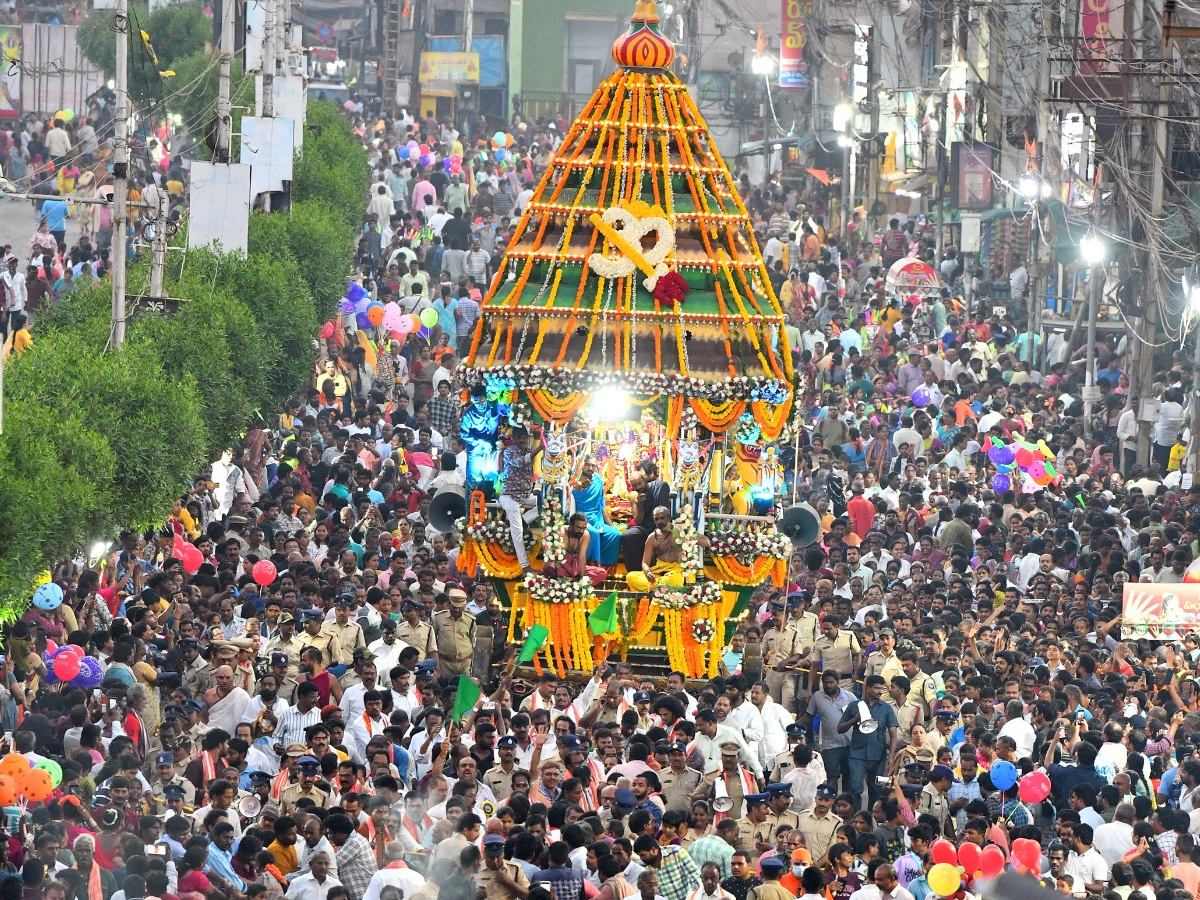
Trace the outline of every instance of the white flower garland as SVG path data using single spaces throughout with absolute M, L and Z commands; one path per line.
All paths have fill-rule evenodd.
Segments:
M 763 557 L 774 559 L 790 559 L 793 550 L 790 539 L 773 529 L 751 529 L 738 531 L 709 534 L 710 546 L 709 551 L 712 556 L 730 557 L 745 565 L 750 565 L 756 560 Z
M 564 563 L 566 558 L 566 532 L 567 524 L 557 501 L 552 500 L 544 517 L 542 541 L 544 565 L 556 568 Z
M 559 579 L 551 579 L 534 571 L 526 575 L 524 582 L 526 590 L 534 601 L 559 604 L 566 603 L 581 603 L 590 600 L 593 595 L 593 586 L 590 580 L 585 578 L 579 580 Z
M 682 556 L 680 563 L 685 575 L 698 575 L 703 569 L 701 550 L 696 529 L 689 508 L 685 505 L 677 515 L 674 524 L 677 537 L 682 549 Z
M 706 580 L 682 587 L 674 587 L 658 584 L 654 590 L 652 601 L 658 608 L 677 610 L 719 602 L 721 598 L 721 584 Z
M 713 382 L 681 374 L 645 372 L 613 372 L 571 369 L 533 365 L 508 365 L 488 368 L 469 368 L 459 371 L 458 388 L 466 389 L 482 383 L 490 390 L 546 390 L 553 395 L 563 397 L 571 394 L 593 392 L 606 387 L 619 388 L 637 396 L 677 395 L 716 402 L 762 400 L 781 403 L 791 390 L 786 382 L 774 378 L 741 376 Z
M 715 625 L 712 620 L 706 617 L 702 617 L 694 620 L 692 627 L 692 637 L 696 643 L 701 645 L 708 644 L 716 634 Z

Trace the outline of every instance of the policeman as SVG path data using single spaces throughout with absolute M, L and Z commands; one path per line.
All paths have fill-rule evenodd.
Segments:
M 511 735 L 505 735 L 498 740 L 496 747 L 497 756 L 499 761 L 489 767 L 482 777 L 482 781 L 492 792 L 495 797 L 502 802 L 512 795 L 513 791 L 512 786 L 513 778 L 518 771 L 523 771 L 515 764 L 515 757 L 518 744 L 516 738 Z
M 181 676 L 181 683 L 193 696 L 201 694 L 214 685 L 214 668 L 199 654 L 199 642 L 197 638 L 187 637 L 180 641 L 184 666 Z
M 451 589 L 449 595 L 451 608 L 434 613 L 433 628 L 437 646 L 439 672 L 443 676 L 457 677 L 469 671 L 474 642 L 475 617 L 466 612 L 467 594 L 460 589 Z
M 155 754 L 156 777 L 150 784 L 152 799 L 152 814 L 165 817 L 167 806 L 165 788 L 170 785 L 177 785 L 183 788 L 183 799 L 186 806 L 194 808 L 195 798 L 195 787 L 178 773 L 175 764 L 175 753 L 168 751 L 163 751 Z
M 833 843 L 838 829 L 843 823 L 842 818 L 832 812 L 832 805 L 837 793 L 833 784 L 827 782 L 817 786 L 813 808 L 800 813 L 798 827 L 804 837 L 805 845 L 809 849 L 815 864 L 820 865 Z
M 785 727 L 789 745 L 788 749 L 777 754 L 773 761 L 770 777 L 773 782 L 782 782 L 790 772 L 796 768 L 794 753 L 797 746 L 806 742 L 807 730 L 803 724 L 793 722 Z
M 350 612 L 357 604 L 356 593 L 352 590 L 339 596 L 334 605 L 334 620 L 323 625 L 322 632 L 336 637 L 340 651 L 337 661 L 348 666 L 353 664 L 355 650 L 366 650 L 365 638 L 361 626 L 350 618 Z
M 916 807 L 917 814 L 929 814 L 938 820 L 940 827 L 940 835 L 954 839 L 954 818 L 951 812 L 948 797 L 948 793 L 954 781 L 954 773 L 949 767 L 942 765 L 935 765 L 930 772 L 929 783 L 922 788 Z
M 285 675 L 294 681 L 299 673 L 299 656 L 305 645 L 301 638 L 295 633 L 295 622 L 293 616 L 287 612 L 283 612 L 278 619 L 279 632 L 277 636 L 266 642 L 262 649 L 261 654 L 273 660 L 276 655 L 281 654 L 288 658 L 288 667 L 286 673 L 275 672 L 276 676 L 281 679 L 280 697 L 284 697 L 282 686 L 282 680 Z M 294 703 L 294 699 L 288 699 L 287 702 Z
M 279 802 L 282 816 L 293 812 L 296 802 L 303 798 L 311 799 L 317 808 L 330 808 L 330 793 L 317 786 L 321 772 L 320 762 L 314 757 L 306 755 L 299 758 L 296 765 L 300 775 L 298 783 L 284 787 L 280 793 Z
M 397 638 L 418 651 L 418 661 L 422 662 L 431 656 L 437 657 L 437 645 L 431 625 L 420 618 L 427 609 L 425 605 L 415 600 L 407 599 L 401 605 L 403 620 L 397 625 L 396 634 Z
M 772 841 L 780 825 L 787 825 L 791 830 L 799 827 L 799 814 L 790 810 L 792 799 L 792 787 L 790 783 L 772 783 L 767 786 L 769 812 L 767 818 L 767 822 L 770 826 L 770 833 Z
M 774 846 L 771 829 L 767 822 L 769 811 L 769 793 L 754 793 L 744 796 L 745 814 L 738 821 L 738 836 L 735 850 L 746 852 L 750 857 L 752 862 L 756 862 L 762 854 L 770 851 Z
M 309 609 L 299 613 L 305 630 L 298 636 L 304 648 L 314 647 L 322 652 L 322 665 L 327 668 L 336 665 L 340 661 L 341 649 L 337 636 L 324 630 L 322 619 L 322 613 L 316 609 Z
M 185 801 L 185 789 L 181 784 L 171 783 L 163 787 L 164 799 L 164 812 L 162 816 L 166 821 L 176 816 L 188 816 L 194 811 L 193 807 Z
M 794 894 L 780 883 L 780 879 L 786 871 L 788 864 L 784 860 L 772 855 L 763 859 L 762 864 L 763 883 L 750 889 L 747 895 L 747 900 L 793 900 Z
M 666 810 L 674 810 L 686 813 L 690 810 L 690 799 L 704 776 L 700 771 L 687 766 L 687 744 L 678 740 L 668 747 L 668 767 L 658 772 L 660 782 L 662 789 L 661 794 L 664 801 Z
M 270 660 L 272 671 L 278 683 L 277 697 L 289 705 L 295 705 L 298 685 L 295 675 L 298 670 L 299 656 L 293 658 L 288 652 L 276 651 L 270 654 Z

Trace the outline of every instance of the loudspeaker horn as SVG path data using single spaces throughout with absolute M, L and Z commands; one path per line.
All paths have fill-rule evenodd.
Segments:
M 790 539 L 794 547 L 804 547 L 814 542 L 820 534 L 820 518 L 816 510 L 806 503 L 800 503 L 787 508 L 777 521 L 777 529 Z
M 262 803 L 257 796 L 252 795 L 248 795 L 241 798 L 238 802 L 237 807 L 240 814 L 247 819 L 255 819 L 260 813 L 262 809 Z
M 714 782 L 714 793 L 713 808 L 715 812 L 726 813 L 733 809 L 733 802 L 728 793 L 724 778 L 719 776 Z
M 453 530 L 458 519 L 464 518 L 467 514 L 467 495 L 465 487 L 445 486 L 437 491 L 430 504 L 429 511 L 429 521 L 433 528 L 440 533 L 446 534 Z

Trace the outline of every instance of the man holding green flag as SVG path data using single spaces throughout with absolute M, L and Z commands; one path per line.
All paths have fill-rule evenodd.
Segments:
M 463 719 L 475 706 L 481 695 L 481 688 L 467 674 L 461 674 L 459 678 L 452 715 L 454 721 L 461 724 Z

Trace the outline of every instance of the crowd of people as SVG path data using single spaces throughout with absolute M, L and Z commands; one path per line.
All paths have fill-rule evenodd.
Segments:
M 55 610 L 35 608 L 8 629 L 0 712 L 12 753 L 59 764 L 62 779 L 49 801 L 6 809 L 0 900 L 45 896 L 51 900 L 271 900 L 684 900 L 926 900 L 937 839 L 1009 850 L 1019 838 L 1041 845 L 1034 874 L 1060 893 L 1120 900 L 1181 900 L 1197 897 L 1200 794 L 1199 640 L 1124 640 L 1120 595 L 1126 582 L 1180 583 L 1199 547 L 1200 485 L 1181 488 L 1178 397 L 1193 375 L 1180 361 L 1155 380 L 1162 401 L 1152 460 L 1137 459 L 1123 343 L 1100 345 L 1102 399 L 1095 422 L 1083 422 L 1082 372 L 1068 348 L 1027 348 L 1013 320 L 979 316 L 959 300 L 957 264 L 944 268 L 948 288 L 916 303 L 886 295 L 880 275 L 901 238 L 839 238 L 796 191 L 746 192 L 788 324 L 776 338 L 797 360 L 799 439 L 779 448 L 788 483 L 775 508 L 799 496 L 818 512 L 819 536 L 792 556 L 785 587 L 762 586 L 729 632 L 719 678 L 690 683 L 681 672 L 640 673 L 615 658 L 569 678 L 512 669 L 507 608 L 488 579 L 458 568 L 461 534 L 430 519 L 432 494 L 469 479 L 455 374 L 512 230 L 565 127 L 514 120 L 512 157 L 464 141 L 450 124 L 401 119 L 359 123 L 373 174 L 355 264 L 370 298 L 437 315 L 434 326 L 375 346 L 354 313 L 326 323 L 311 388 L 196 478 L 161 530 L 125 532 L 99 560 L 56 567 L 67 600 Z M 1001 491 L 988 445 L 1021 439 L 1046 448 L 1060 479 Z M 55 682 L 51 644 L 75 644 L 102 664 L 96 690 Z M 492 668 L 474 705 L 454 716 L 461 675 L 470 674 L 480 626 L 493 626 Z M 1035 803 L 992 780 L 1003 769 L 1050 776 L 1051 795 Z M 421 168 L 398 153 L 413 138 L 464 166 Z M 907 231 L 903 253 L 928 254 L 922 238 Z M 533 452 L 518 437 L 517 469 Z

